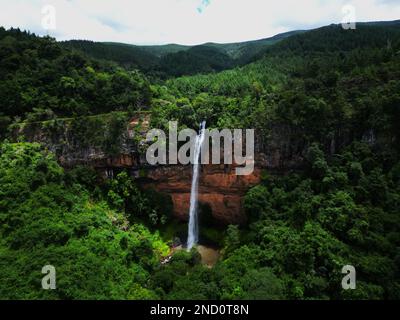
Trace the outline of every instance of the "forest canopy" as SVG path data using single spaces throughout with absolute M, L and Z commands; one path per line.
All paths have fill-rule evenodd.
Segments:
M 0 134 L 2 138 L 0 155 L 0 297 L 7 299 L 361 299 L 399 299 L 400 285 L 400 26 L 398 22 L 360 24 L 356 30 L 344 30 L 339 26 L 333 25 L 306 32 L 292 33 L 276 41 L 257 46 L 256 54 L 241 64 L 225 50 L 212 45 L 188 48 L 168 47 L 162 56 L 156 56 L 157 51 L 82 42 L 60 43 L 49 37 L 41 37 L 15 29 L 0 28 Z M 197 250 L 171 252 L 172 244 L 181 233 L 181 227 L 171 215 L 171 199 L 152 190 L 144 190 L 130 173 L 123 170 L 107 181 L 89 167 L 62 168 L 47 147 L 13 135 L 16 123 L 26 126 L 38 124 L 54 133 L 67 118 L 74 126 L 74 138 L 85 136 L 87 144 L 93 143 L 87 130 L 95 127 L 103 133 L 95 143 L 116 155 L 118 136 L 129 116 L 143 110 L 150 112 L 150 127 L 165 129 L 169 121 L 178 121 L 181 127 L 197 128 L 200 121 L 206 120 L 209 128 L 254 128 L 262 141 L 288 138 L 290 142 L 285 151 L 302 159 L 296 169 L 262 170 L 262 182 L 246 192 L 243 201 L 247 222 L 242 225 L 202 226 L 220 249 L 221 257 L 212 269 L 204 266 Z M 41 269 L 44 264 L 59 264 L 59 289 L 55 291 L 40 290 Z M 342 267 L 348 264 L 357 266 L 357 290 L 341 290 Z M 163 63 L 163 70 L 153 68 L 156 60 Z M 169 255 L 172 259 L 164 265 L 160 262 Z M 285 132 L 285 137 L 277 135 L 277 128 Z

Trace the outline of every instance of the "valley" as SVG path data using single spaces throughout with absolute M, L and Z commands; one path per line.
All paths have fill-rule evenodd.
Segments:
M 137 46 L 121 43 L 75 40 L 61 42 L 17 29 L 0 28 L 0 297 L 7 299 L 77 299 L 254 300 L 297 300 L 398 299 L 400 290 L 400 143 L 400 25 L 398 21 L 359 23 L 356 30 L 345 30 L 337 24 L 306 31 L 295 31 L 262 40 L 228 44 Z M 254 171 L 249 175 L 236 175 L 236 164 L 199 164 L 198 193 L 199 243 L 190 250 L 186 249 L 193 174 L 193 165 L 150 165 L 146 158 L 147 143 L 142 141 L 149 130 L 156 128 L 168 132 L 169 121 L 176 121 L 179 129 L 197 129 L 203 120 L 210 129 L 255 129 Z M 57 290 L 40 290 L 41 269 L 43 265 L 54 265 L 58 274 Z M 353 264 L 357 270 L 357 290 L 341 290 L 342 266 Z

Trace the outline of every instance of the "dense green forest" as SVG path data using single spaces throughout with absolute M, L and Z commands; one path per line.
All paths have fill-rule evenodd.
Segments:
M 237 43 L 217 44 L 219 43 L 210 43 L 194 46 L 186 46 L 174 44 L 153 46 L 139 46 L 116 43 L 102 43 L 90 41 L 75 40 L 67 41 L 60 43 L 63 47 L 81 52 L 92 58 L 109 61 L 112 61 L 125 68 L 135 68 L 140 70 L 150 76 L 154 79 L 175 77 L 184 75 L 205 74 L 233 68 L 233 67 L 246 64 L 257 58 L 267 47 L 295 34 L 301 33 L 304 31 L 294 31 L 280 34 L 273 37 L 259 40 Z
M 53 38 L 39 38 L 32 34 L 15 29 L 7 31 L 0 28 L 0 70 L 2 77 L 0 87 L 2 123 L 16 116 L 34 121 L 50 119 L 55 117 L 97 114 L 130 108 L 145 107 L 149 105 L 151 93 L 148 80 L 139 72 L 135 70 L 127 70 L 111 62 L 90 59 L 80 52 L 64 49 Z
M 105 44 L 63 43 L 17 30 L 0 29 L 0 121 L 2 140 L 0 152 L 0 298 L 79 299 L 399 299 L 400 287 L 400 25 L 399 21 L 388 23 L 360 24 L 356 30 L 343 30 L 341 26 L 333 25 L 306 32 L 295 32 L 252 50 L 251 63 L 237 63 L 237 57 L 212 45 L 172 50 L 158 56 L 154 52 L 146 52 L 163 61 L 165 74 L 149 73 L 130 57 L 131 50 L 104 49 Z M 248 219 L 247 224 L 224 226 L 223 237 L 214 237 L 222 256 L 212 269 L 202 265 L 197 250 L 175 252 L 169 264 L 160 264 L 161 259 L 168 255 L 176 224 L 167 198 L 150 190 L 143 190 L 127 172 L 121 172 L 112 180 L 104 180 L 88 167 L 61 168 L 53 154 L 37 143 L 29 143 L 12 135 L 15 125 L 79 118 L 81 129 L 87 125 L 88 116 L 119 112 L 132 113 L 143 110 L 151 112 L 151 127 L 165 128 L 169 120 L 178 120 L 180 125 L 195 128 L 202 119 L 211 128 L 256 128 L 261 139 L 270 140 L 276 127 L 288 128 L 293 146 L 300 146 L 304 161 L 298 170 L 263 171 L 261 183 L 248 191 L 243 201 Z M 41 266 L 56 260 L 60 267 L 58 289 L 53 291 L 40 290 Z M 357 290 L 341 290 L 341 268 L 347 264 L 357 266 Z

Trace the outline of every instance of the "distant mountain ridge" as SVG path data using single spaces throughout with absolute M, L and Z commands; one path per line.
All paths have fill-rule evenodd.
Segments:
M 274 45 L 290 38 L 303 39 L 298 37 L 304 34 L 308 34 L 314 31 L 335 26 L 340 27 L 340 23 L 310 30 L 296 30 L 278 34 L 272 37 L 256 40 L 242 42 L 221 44 L 211 42 L 193 46 L 174 44 L 142 46 L 122 43 L 108 42 L 95 42 L 84 40 L 75 40 L 60 42 L 63 46 L 81 51 L 87 55 L 97 59 L 113 61 L 124 67 L 141 69 L 144 72 L 161 77 L 175 77 L 185 75 L 192 75 L 202 73 L 208 73 L 217 72 L 228 69 L 247 64 L 260 58 Z M 396 27 L 400 25 L 400 20 L 392 21 L 362 22 L 356 24 L 360 27 L 369 26 L 379 26 L 387 28 Z
M 300 33 L 305 32 L 305 30 L 296 30 L 278 34 L 271 37 L 260 39 L 241 42 L 227 43 L 219 43 L 209 42 L 201 44 L 191 46 L 187 45 L 173 44 L 160 45 L 140 46 L 132 45 L 150 53 L 156 56 L 161 57 L 164 55 L 172 53 L 176 53 L 180 51 L 186 51 L 192 48 L 205 46 L 210 47 L 214 47 L 221 50 L 232 58 L 239 58 L 242 54 L 244 48 L 248 46 L 254 47 L 272 44 L 280 40 L 291 36 Z M 113 44 L 112 42 L 108 42 L 108 44 Z
M 104 60 L 111 60 L 125 67 L 130 68 L 134 67 L 146 72 L 151 72 L 173 76 L 190 75 L 200 73 L 204 73 L 217 72 L 250 62 L 257 54 L 267 47 L 293 35 L 306 32 L 302 30 L 283 33 L 267 38 L 242 42 L 221 44 L 219 43 L 208 43 L 192 46 L 174 44 L 145 46 L 141 46 L 122 43 L 108 42 L 96 42 L 85 40 L 73 40 L 61 42 L 64 47 L 81 51 L 93 58 Z

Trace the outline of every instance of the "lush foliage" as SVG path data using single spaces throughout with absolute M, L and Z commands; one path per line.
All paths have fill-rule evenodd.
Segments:
M 376 25 L 362 25 L 355 31 L 346 32 L 336 25 L 293 36 L 266 50 L 264 58 L 241 68 L 210 75 L 200 75 L 171 80 L 155 94 L 153 109 L 154 125 L 165 126 L 167 118 L 179 120 L 182 125 L 194 126 L 204 118 L 210 127 L 257 127 L 263 139 L 276 139 L 276 128 L 287 128 L 282 131 L 289 135 L 289 153 L 297 153 L 306 160 L 300 172 L 288 172 L 278 176 L 265 173 L 263 183 L 249 191 L 244 201 L 250 224 L 240 230 L 232 226 L 227 229 L 222 260 L 211 270 L 187 264 L 187 274 L 181 274 L 174 268 L 183 262 L 176 262 L 159 272 L 174 273 L 178 280 L 172 285 L 160 286 L 167 298 L 179 297 L 212 299 L 263 298 L 316 299 L 398 299 L 400 268 L 399 261 L 400 233 L 399 205 L 400 201 L 399 176 L 399 145 L 400 35 L 399 23 Z M 341 268 L 348 264 L 357 266 L 357 290 L 341 291 Z
M 80 51 L 91 57 L 102 60 L 115 62 L 127 69 L 137 68 L 153 78 L 168 78 L 177 76 L 216 72 L 248 63 L 264 52 L 269 45 L 274 44 L 301 31 L 294 31 L 276 35 L 274 37 L 258 40 L 245 42 L 224 44 L 210 43 L 194 46 L 187 46 L 174 44 L 149 46 L 139 46 L 120 43 L 103 43 L 84 40 L 74 40 L 62 42 L 62 46 Z
M 399 217 L 398 213 L 400 196 L 398 170 L 400 163 L 394 163 L 375 155 L 367 145 L 355 143 L 341 154 L 328 161 L 316 144 L 309 147 L 307 171 L 302 174 L 291 173 L 283 177 L 266 177 L 264 183 L 249 191 L 245 199 L 246 205 L 251 221 L 246 241 L 257 245 L 263 258 L 263 265 L 271 266 L 277 274 L 296 287 L 287 287 L 289 297 L 304 298 L 358 298 L 381 299 L 385 298 L 398 299 L 399 279 L 399 246 L 400 242 Z M 340 291 L 340 269 L 347 264 L 357 266 L 357 283 L 361 289 L 353 292 Z
M 210 211 L 203 215 L 202 234 L 221 245 L 221 257 L 213 269 L 202 265 L 198 252 L 175 251 L 169 263 L 161 264 L 159 260 L 169 254 L 168 246 L 185 232 L 171 217 L 171 199 L 152 190 L 142 190 L 126 171 L 117 172 L 113 180 L 105 181 L 88 168 L 78 167 L 66 172 L 57 164 L 52 155 L 36 144 L 3 142 L 0 152 L 0 297 L 7 298 L 241 299 L 399 299 L 400 285 L 400 130 L 400 23 L 359 24 L 356 30 L 343 30 L 336 25 L 248 45 L 233 44 L 192 47 L 169 46 L 145 49 L 158 61 L 155 66 L 144 53 L 144 48 L 84 42 L 62 44 L 15 30 L 0 29 L 0 71 L 4 76 L 0 84 L 0 134 L 6 134 L 6 127 L 13 121 L 10 132 L 19 131 L 18 140 L 45 135 L 57 156 L 73 155 L 71 150 L 99 149 L 110 155 L 120 153 L 128 115 L 149 103 L 152 127 L 165 128 L 170 120 L 178 120 L 180 126 L 196 128 L 201 120 L 206 120 L 209 128 L 257 128 L 258 149 L 266 141 L 276 145 L 287 160 L 298 162 L 296 168 L 282 166 L 273 172 L 263 172 L 263 181 L 247 192 L 243 202 L 249 222 L 242 226 L 227 226 L 224 233 L 210 221 Z M 57 265 L 59 290 L 55 291 L 40 290 L 41 268 L 47 264 Z M 152 75 L 192 75 L 150 83 L 137 71 L 126 71 L 142 64 L 151 64 Z M 341 290 L 342 266 L 355 265 L 357 272 L 357 290 Z M 215 72 L 235 66 L 241 60 L 239 51 L 255 62 L 229 70 Z M 99 61 L 88 56 L 114 61 Z
M 46 120 L 61 116 L 97 114 L 119 110 L 125 110 L 129 107 L 136 109 L 149 104 L 151 98 L 148 81 L 138 71 L 127 71 L 109 62 L 101 62 L 88 58 L 76 51 L 66 50 L 52 38 L 39 38 L 31 34 L 14 29 L 6 31 L 0 27 L 0 73 L 2 77 L 0 85 L 0 113 L 4 122 L 6 117 L 29 117 L 30 121 Z
M 89 195 L 88 191 L 73 179 L 74 175 L 66 175 L 52 155 L 41 150 L 39 144 L 15 144 L 3 143 L 0 152 L 0 218 L 1 222 L 0 233 L 0 296 L 4 299 L 150 299 L 158 296 L 146 287 L 153 269 L 158 265 L 160 257 L 168 254 L 168 248 L 158 236 L 149 232 L 142 224 L 129 224 L 125 215 L 112 210 L 105 202 L 95 202 Z M 42 269 L 46 265 L 56 266 L 58 290 L 45 290 L 41 289 Z

